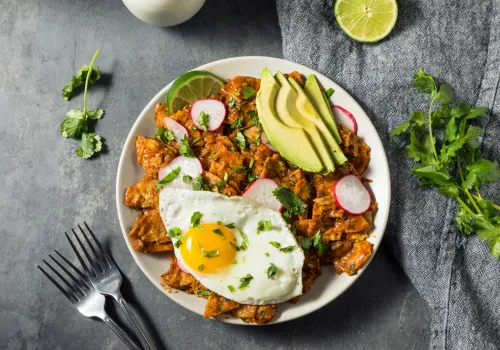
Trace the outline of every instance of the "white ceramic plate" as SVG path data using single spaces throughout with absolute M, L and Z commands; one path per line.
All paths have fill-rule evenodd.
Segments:
M 268 67 L 273 73 L 278 70 L 285 72 L 297 71 L 306 76 L 313 72 L 325 89 L 332 87 L 335 91 L 331 99 L 333 103 L 344 107 L 356 117 L 358 124 L 358 134 L 371 148 L 371 162 L 364 176 L 372 180 L 371 188 L 378 203 L 378 210 L 369 241 L 374 244 L 374 252 L 378 249 L 384 233 L 388 219 L 390 203 L 390 177 L 386 155 L 380 139 L 368 116 L 354 99 L 338 85 L 318 72 L 301 65 L 281 59 L 266 57 L 236 57 L 209 63 L 195 69 L 209 71 L 223 78 L 231 78 L 238 75 L 259 77 L 263 68 Z M 153 120 L 154 110 L 157 103 L 164 102 L 171 83 L 158 93 L 146 106 L 134 124 L 126 140 L 119 163 L 116 186 L 116 202 L 119 219 L 123 236 L 133 257 L 140 268 L 156 287 L 177 303 L 202 316 L 207 300 L 183 293 L 169 293 L 161 285 L 160 276 L 169 269 L 168 254 L 143 254 L 132 249 L 127 236 L 136 219 L 138 212 L 123 205 L 126 188 L 140 181 L 145 173 L 136 160 L 135 138 L 139 135 L 152 137 L 158 129 Z M 330 266 L 324 266 L 322 275 L 313 286 L 311 291 L 304 296 L 298 304 L 285 303 L 278 306 L 278 313 L 271 323 L 279 323 L 295 319 L 310 313 L 328 304 L 349 288 L 364 270 L 366 266 L 355 276 L 337 275 Z M 238 324 L 246 324 L 238 319 L 221 316 L 220 321 Z

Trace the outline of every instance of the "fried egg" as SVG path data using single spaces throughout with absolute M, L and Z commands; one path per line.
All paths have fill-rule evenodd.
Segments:
M 160 193 L 160 214 L 174 244 L 174 252 L 181 268 L 191 274 L 208 289 L 226 298 L 242 304 L 256 304 L 260 305 L 280 303 L 302 294 L 302 268 L 304 261 L 304 254 L 279 212 L 261 205 L 253 200 L 241 197 L 229 197 L 209 191 L 197 191 L 175 188 L 164 188 Z

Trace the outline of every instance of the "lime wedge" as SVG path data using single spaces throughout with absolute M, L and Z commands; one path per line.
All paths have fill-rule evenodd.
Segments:
M 185 106 L 193 103 L 194 101 L 215 95 L 220 91 L 221 86 L 225 83 L 222 79 L 207 71 L 190 71 L 177 78 L 172 85 L 167 95 L 166 101 L 169 113 L 173 113 L 181 109 Z
M 396 0 L 337 0 L 334 6 L 334 12 L 338 23 L 344 33 L 354 40 L 361 42 L 376 42 L 386 37 L 391 31 L 396 23 L 398 12 L 398 8 Z

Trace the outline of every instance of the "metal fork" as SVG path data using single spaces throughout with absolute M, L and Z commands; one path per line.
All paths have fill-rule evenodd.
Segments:
M 99 318 L 107 324 L 116 334 L 130 349 L 142 350 L 129 335 L 110 317 L 106 313 L 104 309 L 105 301 L 105 297 L 98 292 L 92 285 L 89 279 L 69 261 L 57 251 L 54 252 L 65 262 L 62 263 L 49 254 L 49 256 L 53 261 L 70 279 L 66 278 L 50 264 L 46 260 L 42 260 L 54 274 L 62 281 L 65 286 L 61 285 L 47 272 L 41 267 L 37 266 L 41 271 L 67 298 L 85 317 L 95 317 Z M 76 273 L 73 273 L 66 267 L 69 266 Z
M 111 257 L 103 248 L 98 240 L 88 225 L 84 222 L 86 228 L 90 234 L 98 249 L 96 249 L 86 233 L 79 224 L 78 227 L 93 254 L 93 257 L 80 239 L 73 228 L 72 231 L 89 263 L 88 267 L 84 260 L 78 251 L 75 245 L 67 233 L 65 233 L 68 240 L 79 260 L 85 270 L 88 277 L 93 285 L 99 293 L 113 297 L 119 305 L 124 313 L 127 319 L 132 326 L 145 350 L 153 350 L 153 347 L 147 338 L 139 322 L 131 309 L 121 294 L 120 289 L 122 282 L 122 275 Z

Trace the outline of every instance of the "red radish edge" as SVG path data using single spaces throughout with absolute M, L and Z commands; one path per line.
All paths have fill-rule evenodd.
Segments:
M 176 259 L 176 263 L 180 270 L 185 273 L 190 274 L 190 272 L 189 272 L 182 267 L 181 262 L 180 264 L 178 259 Z
M 260 137 L 261 143 L 263 144 L 269 149 L 274 152 L 279 152 L 270 144 L 268 139 L 264 132 L 261 132 Z
M 224 103 L 216 99 L 204 99 L 195 101 L 191 106 L 190 112 L 190 116 L 195 126 L 200 130 L 204 131 L 204 129 L 198 124 L 197 120 L 201 112 L 206 112 L 209 116 L 209 126 L 208 131 L 211 132 L 217 131 L 222 125 L 224 120 L 227 113 L 226 107 Z
M 370 207 L 371 203 L 371 196 L 368 190 L 358 178 L 354 175 L 350 174 L 344 176 L 337 181 L 334 187 L 333 192 L 334 197 L 338 206 L 348 213 L 352 215 L 360 215 L 367 211 Z M 359 187 L 358 186 L 359 191 L 356 193 L 351 192 L 349 193 L 342 193 L 346 189 L 342 190 L 339 186 L 345 185 L 345 181 L 355 181 Z M 347 201 L 351 201 L 354 199 L 359 200 L 357 204 L 351 203 L 347 203 Z M 355 206 L 358 205 L 357 209 L 352 207 Z
M 169 130 L 174 134 L 175 138 L 178 142 L 184 138 L 185 136 L 189 137 L 189 133 L 187 129 L 184 126 L 173 119 L 169 117 L 164 117 L 164 121 L 168 129 Z
M 343 124 L 354 132 L 354 134 L 357 134 L 358 127 L 357 122 L 354 116 L 354 115 L 344 108 L 338 105 L 334 105 L 333 107 L 332 105 L 332 109 L 336 109 L 338 110 L 345 115 L 348 119 L 344 118 L 341 117 L 342 120 L 337 120 L 337 117 L 336 120 L 337 124 Z M 347 121 L 348 125 L 345 125 Z
M 276 198 L 273 194 L 274 189 L 278 188 L 280 186 L 274 180 L 267 178 L 259 178 L 252 183 L 245 191 L 242 195 L 242 197 L 248 198 L 253 200 L 261 204 L 270 208 L 278 211 L 282 211 L 283 205 Z M 265 186 L 269 187 L 262 192 L 259 192 L 259 188 L 263 187 Z
M 168 174 L 166 173 L 164 173 L 164 169 L 169 168 L 172 163 L 177 159 L 182 158 L 187 158 L 187 157 L 182 156 L 178 156 L 173 159 L 165 166 L 159 169 L 158 174 L 158 176 L 159 180 L 160 180 Z M 198 158 L 194 157 L 195 158 L 188 158 L 189 159 L 194 159 L 198 161 L 200 169 L 201 169 L 201 174 L 205 173 L 201 162 Z

